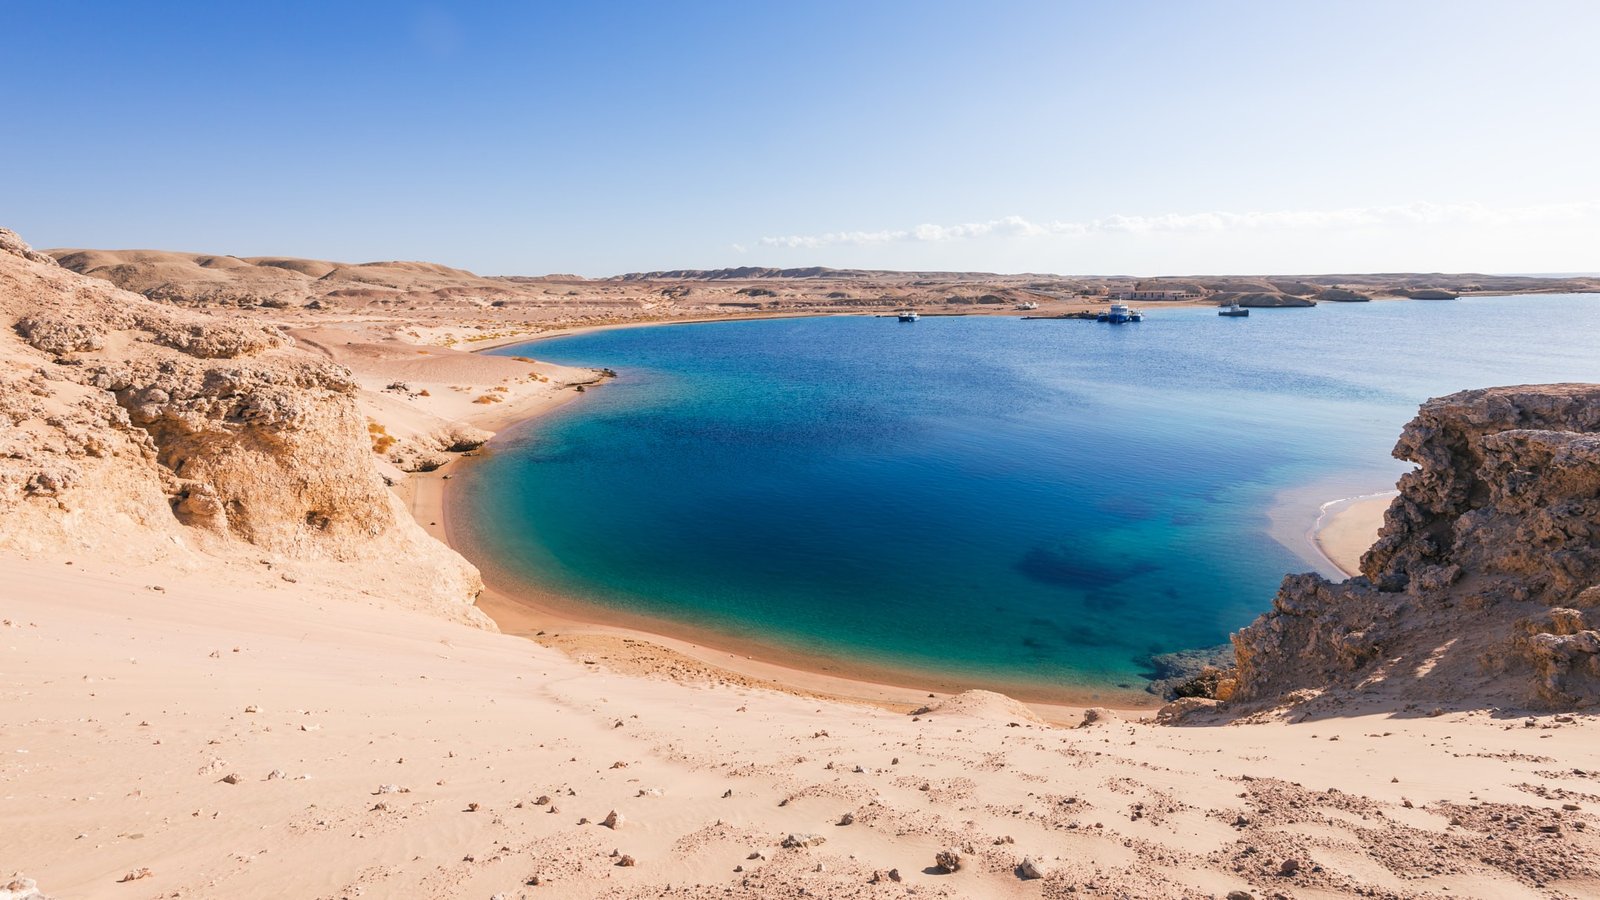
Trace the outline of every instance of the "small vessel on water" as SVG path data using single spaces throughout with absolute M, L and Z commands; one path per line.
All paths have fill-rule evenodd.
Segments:
M 1113 303 L 1108 310 L 1099 313 L 1096 317 L 1096 321 L 1117 324 L 1132 322 L 1141 322 L 1143 317 L 1140 311 L 1131 309 L 1124 303 Z
M 1218 312 L 1218 316 L 1231 317 L 1248 317 L 1249 310 L 1240 306 L 1236 301 L 1226 306 L 1219 307 Z
M 913 308 L 897 313 L 898 322 L 914 322 L 918 321 L 919 317 L 918 313 Z

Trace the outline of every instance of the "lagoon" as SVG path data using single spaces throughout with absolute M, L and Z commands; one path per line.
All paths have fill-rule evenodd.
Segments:
M 1400 429 L 1426 398 L 1495 384 L 1600 380 L 1600 297 L 1556 295 L 1322 305 L 1312 309 L 1254 310 L 1248 319 L 1227 319 L 1206 308 L 1152 309 L 1141 324 L 925 316 L 916 324 L 866 316 L 762 320 L 597 331 L 490 351 L 618 370 L 618 377 L 566 407 L 496 439 L 492 452 L 455 483 L 454 515 L 467 521 L 474 553 L 498 572 L 574 602 L 791 649 L 809 657 L 942 674 L 975 685 L 1108 696 L 1140 688 L 1152 654 L 1217 645 L 1267 607 L 1284 573 L 1328 568 L 1303 538 L 1321 501 L 1387 489 L 1408 466 L 1388 456 Z

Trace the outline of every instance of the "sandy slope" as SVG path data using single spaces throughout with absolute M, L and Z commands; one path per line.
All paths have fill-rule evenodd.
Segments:
M 3 866 L 22 870 L 55 897 L 624 897 L 953 896 L 1221 896 L 1235 889 L 1296 897 L 1373 896 L 1594 896 L 1600 884 L 1583 860 L 1600 858 L 1600 756 L 1593 719 L 1497 720 L 1487 713 L 1429 716 L 1356 709 L 1319 721 L 1178 729 L 1116 720 L 1078 729 L 1042 727 L 1001 697 L 961 698 L 972 714 L 907 715 L 750 688 L 631 677 L 523 640 L 288 584 L 96 568 L 85 560 L 10 559 L 0 603 L 0 706 L 5 724 L 0 769 L 0 832 L 6 835 Z M 931 872 L 936 850 L 970 845 L 960 872 Z M 789 832 L 822 834 L 826 844 L 792 850 L 778 846 Z M 1030 856 L 1048 877 L 1024 882 L 1012 868 Z M 614 809 L 625 818 L 615 831 L 596 824 Z M 1300 862 L 1297 875 L 1276 875 L 1287 858 Z M 145 867 L 153 874 L 128 884 L 118 880 Z M 869 881 L 894 867 L 904 881 Z M 617 867 L 614 849 L 638 863 Z

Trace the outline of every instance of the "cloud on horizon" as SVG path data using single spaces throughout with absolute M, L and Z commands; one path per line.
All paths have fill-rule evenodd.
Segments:
M 922 224 L 912 228 L 764 237 L 758 243 L 766 248 L 813 249 L 834 246 L 868 246 L 895 243 L 937 243 L 991 238 L 1011 239 L 1053 236 L 1078 237 L 1107 234 L 1210 233 L 1238 230 L 1340 229 L 1405 225 L 1435 226 L 1461 224 L 1498 226 L 1600 219 L 1600 202 L 1578 202 L 1517 207 L 1495 208 L 1476 203 L 1443 204 L 1420 202 L 1407 204 L 1322 210 L 1174 213 L 1155 216 L 1111 216 L 1083 222 L 1056 221 L 1036 222 L 1014 215 L 981 222 L 950 225 Z

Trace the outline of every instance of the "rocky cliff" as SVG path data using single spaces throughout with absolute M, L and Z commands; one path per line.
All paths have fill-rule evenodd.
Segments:
M 1402 477 L 1378 540 L 1363 558 L 1363 576 L 1335 584 L 1313 574 L 1286 577 L 1269 613 L 1233 637 L 1238 660 L 1238 701 L 1269 701 L 1292 691 L 1333 686 L 1444 704 L 1463 696 L 1501 707 L 1589 707 L 1600 701 L 1600 385 L 1557 384 L 1467 391 L 1427 402 L 1404 430 L 1393 454 L 1419 467 Z
M 133 562 L 165 561 L 194 568 L 222 562 L 275 570 L 278 577 L 322 579 L 332 588 L 384 594 L 386 600 L 480 623 L 487 621 L 470 605 L 482 586 L 471 564 L 424 534 L 384 485 L 373 465 L 366 422 L 355 403 L 356 385 L 344 369 L 296 348 L 285 334 L 269 325 L 217 320 L 204 313 L 172 307 L 65 270 L 8 231 L 0 234 L 0 434 L 0 547 L 32 554 L 90 554 Z

